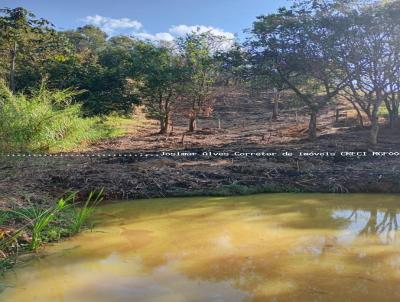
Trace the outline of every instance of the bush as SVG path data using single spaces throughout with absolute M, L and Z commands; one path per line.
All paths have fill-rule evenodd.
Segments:
M 101 123 L 100 118 L 83 118 L 81 114 L 81 105 L 72 103 L 73 97 L 79 93 L 70 89 L 49 91 L 44 85 L 29 97 L 23 94 L 12 94 L 10 90 L 6 87 L 4 83 L 0 83 L 0 151 L 4 152 L 49 151 L 66 151 L 85 143 L 91 142 L 103 137 L 107 137 L 112 130 Z

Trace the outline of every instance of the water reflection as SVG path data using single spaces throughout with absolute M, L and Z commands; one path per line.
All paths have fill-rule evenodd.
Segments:
M 3 301 L 24 302 L 36 301 L 75 302 L 126 302 L 130 301 L 161 302 L 241 301 L 250 302 L 283 301 L 400 301 L 400 248 L 397 240 L 399 209 L 399 198 L 395 195 L 324 195 L 278 194 L 228 198 L 199 198 L 137 201 L 112 205 L 102 209 L 98 216 L 98 226 L 94 232 L 87 232 L 71 240 L 49 248 L 45 252 L 46 256 L 38 259 L 6 276 L 5 282 L 16 287 L 6 289 L 0 297 Z
M 393 244 L 397 242 L 397 232 L 399 228 L 399 224 L 398 223 L 400 215 L 400 209 L 396 208 L 382 209 L 356 209 L 351 210 L 335 210 L 332 215 L 333 218 L 338 219 L 343 219 L 349 222 L 348 223 L 345 228 L 345 229 L 353 239 L 357 236 L 378 236 L 383 244 Z

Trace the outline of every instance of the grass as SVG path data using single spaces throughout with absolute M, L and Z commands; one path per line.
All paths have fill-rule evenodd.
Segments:
M 98 205 L 102 200 L 103 189 L 98 192 L 99 193 L 91 192 L 84 205 L 76 209 L 74 209 L 72 219 L 71 230 L 73 235 L 74 234 L 79 233 L 87 222 L 88 220 L 93 214 L 95 210 Z
M 18 216 L 24 219 L 31 227 L 31 241 L 29 246 L 30 250 L 36 251 L 40 246 L 43 240 L 43 234 L 44 230 L 48 227 L 50 223 L 56 219 L 56 215 L 60 212 L 67 209 L 69 206 L 68 202 L 74 199 L 74 194 L 70 194 L 67 198 L 63 198 L 59 199 L 55 205 L 51 207 L 44 209 L 38 206 L 32 204 L 29 208 L 24 209 L 14 210 L 14 213 Z
M 140 110 L 143 110 L 139 108 L 137 114 L 135 114 L 134 118 L 130 116 L 123 116 L 116 114 L 111 114 L 103 118 L 103 124 L 107 127 L 113 130 L 112 136 L 114 137 L 123 136 L 129 134 L 135 134 L 138 128 L 147 126 L 148 121 Z
M 4 225 L 8 219 L 8 214 L 5 212 L 0 212 L 0 225 Z
M 82 116 L 81 105 L 74 103 L 74 97 L 80 93 L 70 89 L 60 90 L 48 90 L 44 85 L 38 90 L 29 95 L 19 94 L 14 94 L 0 81 L 0 152 L 61 152 L 85 150 L 88 145 L 102 139 L 125 135 L 138 125 L 144 123 L 140 120 L 135 120 L 131 118 L 114 115 L 103 117 L 94 117 L 86 118 Z
M 64 237 L 68 237 L 76 234 L 88 226 L 88 222 L 97 207 L 102 200 L 103 189 L 96 192 L 91 192 L 85 202 L 80 206 L 75 201 L 76 193 L 70 193 L 59 199 L 54 205 L 48 206 L 43 206 L 29 202 L 27 207 L 18 207 L 12 210 L 0 210 L 0 219 L 5 228 L 0 228 L 0 274 L 13 267 L 17 261 L 19 253 L 26 252 L 37 251 L 43 243 L 57 241 Z

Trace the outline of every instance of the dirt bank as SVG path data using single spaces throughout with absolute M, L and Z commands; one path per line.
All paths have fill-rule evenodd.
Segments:
M 241 150 L 213 149 L 214 153 L 230 153 L 224 156 L 204 156 L 205 150 L 193 149 L 189 152 L 197 155 L 188 157 L 182 156 L 159 157 L 155 155 L 148 156 L 137 153 L 120 153 L 115 156 L 73 157 L 58 157 L 28 158 L 20 157 L 4 160 L 0 163 L 0 190 L 3 200 L 16 199 L 26 196 L 35 200 L 55 197 L 70 189 L 88 193 L 92 189 L 105 187 L 107 199 L 130 199 L 154 197 L 179 196 L 194 194 L 242 194 L 260 192 L 300 191 L 305 192 L 385 192 L 400 193 L 400 161 L 396 158 L 385 157 L 379 158 L 370 156 L 361 158 L 336 156 L 332 157 L 322 157 L 318 155 L 306 158 L 296 155 L 288 158 L 284 156 L 271 157 L 243 157 L 234 154 L 265 152 L 266 148 L 241 148 Z M 281 149 L 268 148 L 268 152 L 279 153 Z M 298 152 L 293 149 L 285 148 L 286 152 Z

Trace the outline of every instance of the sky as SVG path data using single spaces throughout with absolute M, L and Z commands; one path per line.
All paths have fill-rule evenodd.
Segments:
M 260 15 L 276 11 L 277 8 L 290 4 L 289 0 L 0 0 L 0 7 L 8 7 L 12 8 L 20 6 L 27 8 L 37 16 L 49 20 L 60 30 L 70 29 L 89 24 L 95 25 L 103 29 L 110 36 L 121 34 L 133 35 L 139 38 L 154 40 L 169 40 L 194 30 L 206 31 L 211 30 L 217 34 L 231 38 L 238 34 L 240 38 L 244 37 L 243 30 L 251 27 L 252 22 Z

